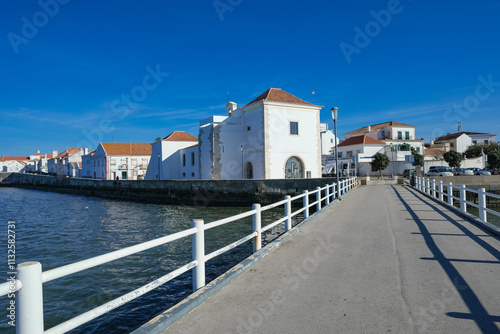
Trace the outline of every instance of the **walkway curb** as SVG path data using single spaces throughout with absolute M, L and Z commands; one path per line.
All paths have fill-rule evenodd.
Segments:
M 220 276 L 216 278 L 204 287 L 188 296 L 188 297 L 132 332 L 130 334 L 150 334 L 148 333 L 158 334 L 162 333 L 169 327 L 199 306 L 205 301 L 221 290 L 231 282 L 249 270 L 264 257 L 272 252 L 309 224 L 324 214 L 326 208 L 332 206 L 340 200 L 336 199 L 335 200 L 297 225 L 288 232 L 283 234 L 255 253 L 236 265 Z M 347 197 L 356 187 L 343 196 L 343 198 Z
M 445 207 L 456 214 L 468 220 L 479 227 L 488 231 L 492 233 L 497 236 L 500 236 L 500 228 L 490 223 L 481 220 L 477 217 L 471 214 L 462 212 L 460 209 L 448 204 L 448 203 L 444 202 L 433 196 L 419 190 L 411 186 L 407 186 L 408 188 L 417 192 L 423 195 L 437 203 Z

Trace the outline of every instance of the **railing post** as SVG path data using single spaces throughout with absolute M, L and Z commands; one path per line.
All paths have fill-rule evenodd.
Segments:
M 205 262 L 204 227 L 204 221 L 201 219 L 193 219 L 192 222 L 192 227 L 197 229 L 196 233 L 192 237 L 192 260 L 197 261 L 197 265 L 193 269 L 193 293 L 204 286 L 205 286 Z
M 444 200 L 443 187 L 443 182 L 440 180 L 438 184 L 438 192 L 439 200 L 442 201 Z
M 41 264 L 38 262 L 25 262 L 17 265 L 17 279 L 21 281 L 22 285 L 21 289 L 16 294 L 16 303 L 17 307 L 16 314 L 17 318 L 16 333 L 21 334 L 40 334 L 44 332 L 43 305 L 42 268 Z
M 434 178 L 432 181 L 432 187 L 431 192 L 432 190 L 432 196 L 435 197 L 436 197 L 436 182 Z
M 448 182 L 447 185 L 448 204 L 452 206 L 453 206 L 453 193 L 452 182 Z
M 253 251 L 254 253 L 259 250 L 260 250 L 262 246 L 261 233 L 261 205 L 259 204 L 253 204 L 252 209 L 256 211 L 252 217 L 252 221 L 253 231 L 257 233 L 253 240 Z
M 430 183 L 430 179 L 425 180 L 427 181 L 426 184 L 426 193 L 430 195 L 431 193 Z
M 304 219 L 308 218 L 309 214 L 309 193 L 306 189 L 305 191 L 304 189 L 303 194 L 305 194 L 303 198 L 303 206 L 305 209 L 303 212 L 303 217 Z
M 332 203 L 335 200 L 336 196 L 337 188 L 337 184 L 334 182 L 332 182 Z
M 485 188 L 479 188 L 478 191 L 478 199 L 479 213 L 479 217 L 482 221 L 487 222 L 486 200 L 486 195 Z
M 291 222 L 291 196 L 286 194 L 285 199 L 287 201 L 285 204 L 285 215 L 287 218 L 285 226 L 285 232 L 287 232 L 290 230 L 291 230 L 292 223 Z
M 462 212 L 467 212 L 466 201 L 466 189 L 465 185 L 460 185 L 460 208 Z
M 325 206 L 329 205 L 329 185 L 327 184 L 325 184 Z
M 317 201 L 316 207 L 316 211 L 320 211 L 321 209 L 321 189 L 320 187 L 316 187 L 316 203 Z

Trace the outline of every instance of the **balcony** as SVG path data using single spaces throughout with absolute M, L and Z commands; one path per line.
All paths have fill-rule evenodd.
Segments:
M 118 165 L 118 169 L 121 170 L 128 170 L 128 165 L 126 164 L 120 164 L 122 165 Z

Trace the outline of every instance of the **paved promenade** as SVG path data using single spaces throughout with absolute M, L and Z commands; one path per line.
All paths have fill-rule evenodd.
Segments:
M 500 333 L 500 240 L 411 189 L 401 186 L 380 185 L 361 187 L 355 190 L 342 201 L 322 212 L 314 221 L 253 267 L 170 328 L 164 333 L 455 333 Z

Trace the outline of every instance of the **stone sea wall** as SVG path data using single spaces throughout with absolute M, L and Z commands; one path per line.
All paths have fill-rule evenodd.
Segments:
M 201 206 L 247 206 L 253 203 L 269 204 L 283 199 L 285 195 L 294 196 L 300 194 L 305 190 L 313 190 L 317 187 L 334 182 L 335 178 L 301 179 L 260 180 L 206 180 L 184 181 L 129 181 L 99 180 L 79 178 L 71 178 L 39 175 L 19 173 L 0 173 L 0 186 L 11 186 L 31 189 L 93 196 L 150 203 L 179 204 Z

